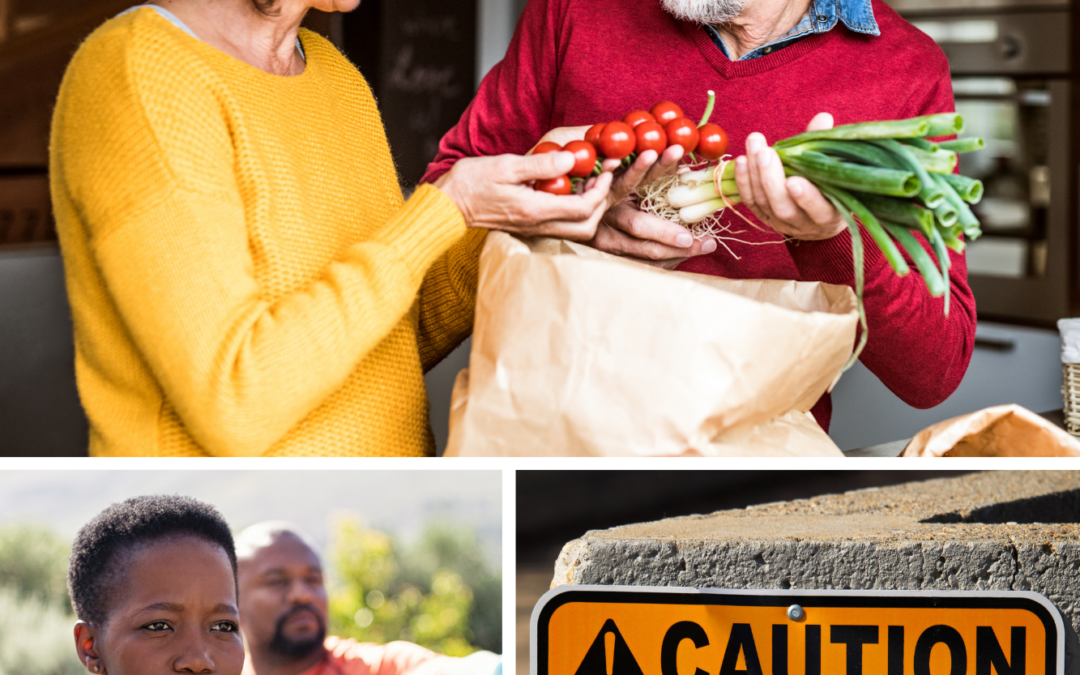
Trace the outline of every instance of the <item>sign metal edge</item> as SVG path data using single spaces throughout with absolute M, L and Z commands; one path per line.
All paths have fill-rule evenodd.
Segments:
M 538 633 L 540 616 L 551 601 L 564 594 L 578 592 L 625 593 L 629 594 L 716 595 L 795 597 L 835 596 L 842 597 L 868 597 L 949 598 L 1020 598 L 1032 601 L 1043 607 L 1053 620 L 1056 630 L 1055 656 L 1056 660 L 1054 671 L 1057 675 L 1064 675 L 1064 624 L 1060 611 L 1045 595 L 1032 591 L 912 591 L 904 590 L 776 589 L 734 589 L 716 588 L 631 586 L 621 585 L 579 585 L 567 584 L 549 590 L 542 596 L 533 609 L 530 618 L 530 675 L 538 675 Z

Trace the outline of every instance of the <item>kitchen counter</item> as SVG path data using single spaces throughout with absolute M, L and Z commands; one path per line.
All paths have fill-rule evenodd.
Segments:
M 898 457 L 904 450 L 911 439 L 902 440 L 844 452 L 845 456 L 850 457 Z M 1062 409 L 1039 414 L 1063 429 L 1065 428 L 1064 417 Z
M 963 381 L 947 400 L 931 409 L 915 409 L 895 395 L 861 362 L 844 374 L 833 391 L 833 414 L 829 434 L 843 451 L 870 447 L 912 437 L 920 431 L 940 421 L 997 405 L 1016 404 L 1034 412 L 1062 408 L 1061 342 L 1057 331 L 1052 329 L 1024 327 L 983 321 L 978 324 L 972 357 Z

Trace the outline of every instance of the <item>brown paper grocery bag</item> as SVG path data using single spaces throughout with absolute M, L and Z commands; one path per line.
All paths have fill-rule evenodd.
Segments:
M 480 281 L 469 371 L 460 374 L 454 390 L 448 456 L 517 456 L 842 455 L 807 412 L 834 383 L 851 353 L 858 319 L 854 294 L 848 287 L 775 280 L 735 280 L 655 269 L 567 242 L 543 239 L 525 241 L 495 231 L 489 235 L 480 263 Z
M 1080 442 L 1044 418 L 1018 405 L 1001 405 L 944 421 L 928 428 L 916 435 L 902 453 L 901 457 L 1080 457 Z

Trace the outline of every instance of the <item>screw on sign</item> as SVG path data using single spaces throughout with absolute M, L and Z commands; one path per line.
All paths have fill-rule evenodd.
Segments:
M 544 596 L 533 614 L 532 668 L 534 675 L 974 675 L 1061 675 L 1064 671 L 1064 629 L 1059 613 L 1046 598 L 1030 592 L 985 593 L 981 592 L 906 593 L 835 591 L 776 592 L 593 586 L 559 588 Z

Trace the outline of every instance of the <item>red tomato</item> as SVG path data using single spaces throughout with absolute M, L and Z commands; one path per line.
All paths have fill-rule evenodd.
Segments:
M 680 118 L 668 123 L 665 128 L 669 146 L 677 144 L 683 147 L 684 152 L 688 154 L 694 152 L 698 146 L 700 137 L 699 130 L 693 122 L 684 118 Z
M 655 118 L 648 112 L 642 110 L 638 110 L 627 114 L 622 121 L 627 124 L 632 128 L 635 128 L 639 125 L 646 122 L 656 122 Z
M 620 160 L 628 156 L 634 151 L 636 140 L 634 129 L 624 122 L 616 121 L 607 124 L 603 130 L 600 141 L 601 153 L 608 158 Z
M 667 125 L 673 121 L 684 118 L 684 114 L 681 108 L 673 102 L 668 101 L 664 101 L 655 105 L 650 112 L 657 122 L 663 125 Z
M 534 149 L 532 154 L 536 155 L 548 153 L 559 152 L 563 150 L 563 147 L 556 143 L 544 141 L 537 145 Z
M 658 153 L 662 153 L 667 147 L 668 143 L 667 136 L 663 127 L 659 124 L 655 122 L 646 122 L 639 125 L 634 129 L 636 136 L 636 145 L 635 150 L 639 155 L 647 150 L 654 150 Z
M 595 168 L 597 156 L 596 150 L 592 144 L 586 141 L 570 141 L 564 148 L 565 151 L 573 152 L 575 159 L 575 166 L 570 170 L 569 175 L 573 177 L 584 178 L 589 177 L 593 172 Z
M 729 141 L 727 132 L 717 125 L 709 123 L 704 125 L 699 129 L 700 139 L 696 152 L 697 155 L 707 160 L 713 160 L 718 159 L 724 155 L 728 148 Z
M 601 135 L 606 123 L 601 123 L 592 126 L 586 133 L 585 140 L 593 145 L 597 152 L 600 152 L 600 141 Z
M 570 195 L 572 192 L 572 182 L 568 176 L 562 176 L 555 178 L 535 181 L 535 190 L 545 192 L 556 195 Z

